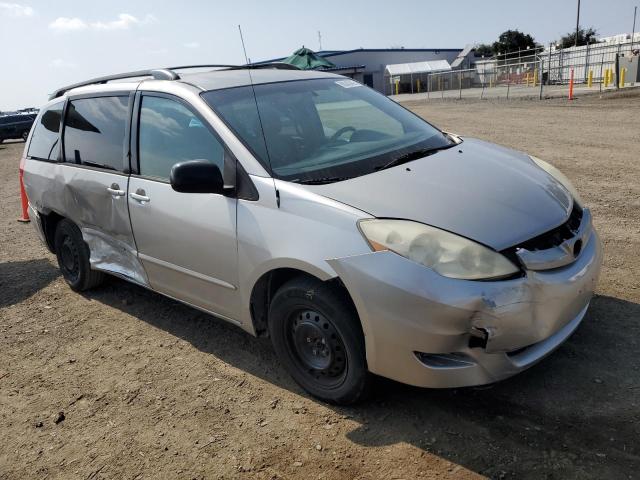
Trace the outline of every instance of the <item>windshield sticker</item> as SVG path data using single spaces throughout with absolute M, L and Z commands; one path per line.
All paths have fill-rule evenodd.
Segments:
M 195 118 L 191 118 L 190 122 L 188 126 L 189 128 L 196 127 L 204 127 L 204 126 L 200 120 Z
M 350 80 L 341 80 L 334 82 L 337 84 L 343 87 L 344 88 L 350 88 L 363 86 L 361 84 L 353 80 L 348 79 Z

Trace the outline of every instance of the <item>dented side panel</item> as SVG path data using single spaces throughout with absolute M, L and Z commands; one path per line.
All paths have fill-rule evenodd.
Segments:
M 30 160 L 25 163 L 24 175 L 26 192 L 32 207 L 42 214 L 47 214 L 53 211 L 73 221 L 80 229 L 91 251 L 90 263 L 94 269 L 113 273 L 144 285 L 148 285 L 146 275 L 137 255 L 128 212 L 126 192 L 128 185 L 128 176 L 92 168 L 61 163 Z M 125 193 L 120 195 L 113 194 L 108 188 Z

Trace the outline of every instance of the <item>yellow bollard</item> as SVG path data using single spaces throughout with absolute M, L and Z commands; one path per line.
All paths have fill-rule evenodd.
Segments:
M 420 79 L 417 79 L 417 93 L 420 93 L 421 84 Z
M 533 79 L 533 86 L 535 87 L 538 83 L 538 70 L 536 69 L 534 70 Z
M 588 81 L 587 81 L 589 89 L 591 86 L 592 88 L 593 78 L 593 70 L 589 70 L 588 75 Z
M 607 88 L 608 86 L 609 72 L 609 68 L 605 69 L 603 81 L 604 87 Z
M 620 72 L 620 82 L 619 87 L 622 88 L 624 87 L 625 81 L 626 68 L 622 68 Z
M 398 95 L 399 91 L 399 80 L 396 80 L 395 83 L 395 95 Z

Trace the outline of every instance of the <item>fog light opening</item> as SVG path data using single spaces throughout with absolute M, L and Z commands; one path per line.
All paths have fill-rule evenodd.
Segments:
M 573 249 L 573 255 L 576 259 L 578 257 L 581 251 L 582 247 L 582 240 L 578 239 L 574 244 Z
M 444 354 L 433 354 L 421 352 L 414 352 L 419 361 L 426 366 L 432 368 L 464 368 L 476 365 L 475 361 L 465 353 L 459 352 Z

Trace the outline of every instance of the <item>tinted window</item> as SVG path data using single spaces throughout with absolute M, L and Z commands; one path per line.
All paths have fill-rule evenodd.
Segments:
M 189 160 L 205 160 L 217 164 L 222 173 L 224 164 L 224 150 L 221 144 L 196 115 L 181 103 L 167 98 L 148 96 L 143 96 L 140 114 L 139 135 L 139 154 L 140 174 L 165 180 L 169 180 L 170 170 L 174 164 Z
M 35 126 L 30 145 L 29 144 L 28 155 L 32 157 L 49 160 L 57 160 L 58 153 L 59 131 L 63 106 L 63 101 L 53 105 L 43 112 L 39 120 Z
M 64 132 L 64 146 L 65 158 L 67 162 L 107 168 L 122 171 L 124 163 L 124 143 L 128 112 L 128 97 L 100 97 L 74 100 L 69 103 L 66 116 Z
M 263 165 L 277 177 L 293 181 L 323 181 L 333 178 L 349 178 L 374 172 L 396 158 L 420 151 L 443 148 L 454 144 L 437 129 L 391 100 L 352 80 L 331 78 L 254 85 L 255 97 L 250 86 L 205 92 L 201 95 L 209 104 L 253 151 Z

